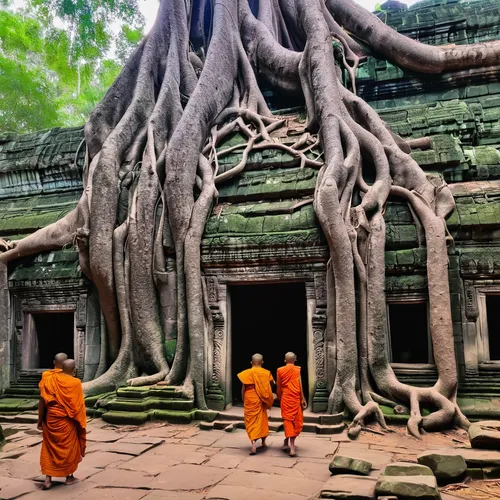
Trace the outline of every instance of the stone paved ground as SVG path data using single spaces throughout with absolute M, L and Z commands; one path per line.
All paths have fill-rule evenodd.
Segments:
M 224 499 L 231 500 L 253 500 L 260 497 L 265 500 L 302 500 L 316 498 L 323 484 L 330 476 L 328 465 L 335 452 L 370 461 L 373 465 L 372 475 L 378 476 L 387 464 L 394 461 L 416 461 L 416 456 L 424 450 L 468 445 L 465 432 L 426 435 L 421 442 L 408 437 L 402 427 L 392 427 L 393 432 L 383 436 L 375 431 L 363 432 L 356 442 L 349 441 L 345 434 L 331 436 L 301 435 L 298 441 L 298 457 L 292 459 L 281 451 L 282 432 L 273 434 L 269 437 L 270 447 L 254 456 L 249 456 L 249 443 L 244 431 L 200 431 L 196 425 L 173 425 L 155 423 L 140 427 L 118 427 L 109 425 L 100 420 L 89 421 L 87 454 L 75 475 L 81 480 L 75 485 L 56 484 L 50 492 L 40 491 L 42 478 L 39 471 L 39 459 L 41 436 L 33 424 L 8 424 L 4 426 L 11 434 L 0 455 L 0 499 L 21 498 L 25 500 L 37 500 L 46 498 L 72 500 L 108 499 L 131 500 L 155 500 L 165 498 L 180 500 Z

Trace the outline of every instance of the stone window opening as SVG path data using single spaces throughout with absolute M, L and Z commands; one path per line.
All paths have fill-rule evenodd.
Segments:
M 396 365 L 431 365 L 434 363 L 432 350 L 432 344 L 430 335 L 428 302 L 426 298 L 409 300 L 388 300 L 387 307 L 387 311 L 388 353 L 391 364 Z

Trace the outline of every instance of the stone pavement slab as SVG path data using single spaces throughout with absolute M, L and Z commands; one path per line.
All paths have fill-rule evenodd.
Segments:
M 115 442 L 124 437 L 123 435 L 113 430 L 99 429 L 95 429 L 87 433 L 87 442 L 92 442 L 111 443 Z
M 98 468 L 104 468 L 112 464 L 116 464 L 121 463 L 131 458 L 131 456 L 116 453 L 108 452 L 97 451 L 93 453 L 87 453 L 84 459 L 84 463 L 90 463 L 93 467 Z
M 209 467 L 201 467 L 190 464 L 182 464 L 168 468 L 169 469 L 159 475 L 149 483 L 149 487 L 153 489 L 176 490 L 201 490 L 212 486 L 218 483 L 226 477 L 232 471 L 227 469 L 220 469 Z
M 130 434 L 118 440 L 119 443 L 140 444 L 148 444 L 152 445 L 157 446 L 164 443 L 165 439 L 159 437 L 145 436 L 135 436 L 132 434 Z
M 41 490 L 39 485 L 37 486 L 37 490 L 22 496 L 22 500 L 47 500 L 49 495 L 51 500 L 72 500 L 79 499 L 81 494 L 96 487 L 96 485 L 90 481 L 82 481 L 67 487 L 64 483 L 54 485 L 49 492 Z M 99 498 L 98 494 L 94 494 L 94 498 L 97 500 Z
M 326 463 L 318 461 L 309 461 L 306 459 L 302 459 L 292 468 L 295 473 L 299 472 L 303 477 L 320 481 L 327 481 L 331 476 L 328 466 L 329 459 L 326 459 Z
M 38 476 L 39 472 L 38 468 L 34 467 L 32 463 L 26 462 L 20 459 L 5 459 L 0 461 L 0 477 L 5 477 L 3 478 L 11 477 L 19 479 L 33 479 Z
M 293 493 L 297 495 L 310 496 L 318 492 L 322 486 L 324 482 L 304 478 L 288 477 L 276 475 L 252 472 L 236 471 L 231 472 L 221 483 L 222 485 L 239 486 L 244 485 L 249 488 L 285 493 Z
M 284 457 L 266 456 L 249 456 L 242 461 L 238 466 L 237 469 L 242 470 L 267 473 L 268 474 L 276 474 L 284 476 L 296 477 L 297 473 L 292 468 L 297 463 L 297 459 L 285 455 Z
M 147 494 L 142 500 L 161 500 L 165 499 L 174 500 L 204 500 L 206 493 L 196 492 L 185 492 L 177 491 L 173 492 L 164 490 L 154 490 Z
M 249 488 L 245 486 L 216 485 L 205 498 L 208 500 L 252 500 L 260 499 L 265 500 L 304 500 L 304 496 L 287 493 L 283 493 L 272 491 L 259 489 Z
M 0 500 L 7 500 L 14 499 L 32 491 L 36 491 L 38 488 L 35 482 L 29 480 L 12 478 L 0 477 Z
M 118 469 L 108 468 L 100 472 L 92 477 L 92 481 L 102 487 L 112 487 L 135 488 L 143 488 L 150 489 L 152 480 L 153 482 L 155 476 L 139 471 L 125 471 Z
M 125 488 L 96 488 L 89 490 L 76 497 L 79 500 L 139 500 L 143 498 L 148 494 L 148 490 L 144 490 Z
M 216 467 L 226 469 L 231 469 L 235 468 L 249 456 L 246 452 L 242 453 L 240 450 L 234 449 L 224 449 L 221 450 L 213 456 L 206 462 L 202 465 L 205 466 Z
M 172 459 L 151 454 L 146 454 L 132 459 L 109 466 L 112 468 L 116 468 L 124 470 L 143 472 L 153 475 L 157 475 L 164 471 L 168 467 L 180 464 L 179 460 Z
M 120 442 L 113 443 L 92 443 L 87 447 L 87 451 L 89 454 L 97 451 L 104 452 L 110 452 L 122 454 L 127 455 L 137 456 L 155 447 L 157 445 L 151 444 L 132 443 Z
M 157 456 L 157 460 L 162 460 L 158 456 L 164 457 L 170 459 L 178 460 L 180 462 L 199 465 L 208 460 L 210 456 L 205 453 L 197 451 L 199 447 L 194 445 L 172 444 L 165 443 L 155 448 L 150 453 Z
M 375 497 L 376 478 L 363 476 L 341 475 L 333 476 L 321 487 L 321 498 L 333 498 L 337 500 L 373 500 Z
M 302 458 L 332 458 L 339 448 L 339 443 L 333 442 L 328 439 L 302 437 L 302 434 L 297 440 L 296 448 L 297 452 L 297 457 Z M 277 456 L 287 456 L 287 454 L 283 452 L 281 448 L 283 442 L 281 436 L 271 436 L 269 439 L 271 447 L 265 452 Z

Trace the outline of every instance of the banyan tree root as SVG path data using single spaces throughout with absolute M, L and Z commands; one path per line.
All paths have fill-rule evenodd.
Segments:
M 106 323 L 109 368 L 103 375 L 83 386 L 87 394 L 97 394 L 125 384 L 176 384 L 202 408 L 206 408 L 206 344 L 211 326 L 200 262 L 201 237 L 219 185 L 246 170 L 251 152 L 277 148 L 293 156 L 298 166 L 318 169 L 313 205 L 329 247 L 326 348 L 336 359 L 326 367 L 330 387 L 329 412 L 348 409 L 354 417 L 348 433 L 354 438 L 371 418 L 386 426 L 378 403 L 388 401 L 410 408 L 409 431 L 418 438 L 420 431 L 468 423 L 456 404 L 457 384 L 447 271 L 445 218 L 455 206 L 450 191 L 440 179 L 428 178 L 409 155 L 410 146 L 389 131 L 376 112 L 354 93 L 356 67 L 365 56 L 361 45 L 353 37 L 399 66 L 419 72 L 435 73 L 498 65 L 500 58 L 500 42 L 439 48 L 423 45 L 398 34 L 352 0 L 259 0 L 219 0 L 208 5 L 207 0 L 162 0 L 155 25 L 133 54 L 85 126 L 86 152 L 83 195 L 76 209 L 59 221 L 14 244 L 0 244 L 0 267 L 15 259 L 77 242 L 82 270 L 95 284 Z M 384 281 L 385 207 L 390 194 L 407 200 L 426 242 L 431 334 L 439 380 L 433 388 L 416 388 L 400 383 L 388 363 Z M 272 115 L 259 87 L 262 81 L 280 93 L 304 97 L 307 110 L 307 130 L 292 146 L 275 139 L 275 131 L 288 126 L 287 120 Z M 232 152 L 241 153 L 240 163 L 221 173 L 218 161 Z M 176 338 L 176 350 L 172 365 L 167 364 L 165 344 Z M 224 148 L 224 139 L 237 131 L 243 138 L 241 144 Z M 370 186 L 364 180 L 365 164 L 375 171 L 375 180 Z M 421 405 L 437 408 L 433 414 L 422 417 Z M 321 154 L 313 157 L 310 152 L 321 149 Z

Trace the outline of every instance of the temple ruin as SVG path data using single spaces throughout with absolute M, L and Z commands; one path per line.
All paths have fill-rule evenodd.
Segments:
M 206 333 L 205 392 L 208 409 L 222 411 L 238 403 L 239 387 L 234 374 L 246 367 L 253 352 L 263 352 L 267 368 L 275 372 L 285 351 L 295 351 L 304 374 L 310 410 L 325 413 L 335 371 L 335 346 L 326 329 L 328 247 L 312 206 L 318 169 L 284 150 L 264 149 L 251 152 L 244 172 L 217 186 L 218 194 L 204 231 L 201 249 L 201 268 L 213 329 Z M 500 416 L 500 113 L 500 66 L 448 72 L 437 75 L 418 75 L 370 55 L 357 70 L 357 90 L 396 134 L 413 145 L 411 155 L 429 176 L 448 183 L 457 206 L 447 220 L 449 275 L 454 341 L 459 374 L 458 405 L 470 419 Z M 54 354 L 62 350 L 76 359 L 78 377 L 87 382 L 104 373 L 111 362 L 105 323 L 95 287 L 81 271 L 76 240 L 73 245 L 17 260 L 8 264 L 8 289 L 0 289 L 0 300 L 9 307 L 10 317 L 0 320 L 0 413 L 28 411 L 36 407 L 36 383 L 42 369 L 50 368 Z M 62 218 L 76 206 L 81 195 L 85 153 L 83 128 L 59 128 L 21 136 L 0 134 L 0 239 L 8 244 Z M 430 335 L 425 240 L 406 201 L 389 200 L 384 215 L 387 226 L 385 250 L 388 356 L 399 381 L 422 387 L 432 386 L 437 378 Z M 383 4 L 377 16 L 400 33 L 430 45 L 467 44 L 496 40 L 500 35 L 500 0 L 424 0 L 410 7 L 393 0 Z M 114 422 L 142 422 L 149 419 L 197 419 L 194 401 L 184 400 L 170 388 L 154 386 L 120 388 L 95 409 L 98 396 L 89 397 L 89 412 Z M 303 134 L 306 115 L 303 105 L 268 89 L 263 92 L 273 112 L 289 121 L 272 136 L 286 146 L 297 144 Z M 218 164 L 220 174 L 240 163 L 242 135 L 236 133 L 217 148 L 228 151 Z M 170 364 L 176 352 L 176 325 L 166 331 L 163 347 Z M 166 250 L 166 280 L 174 280 L 174 242 L 162 241 Z M 321 161 L 322 150 L 312 141 L 306 155 L 308 162 Z M 388 422 L 408 418 L 389 406 L 382 408 Z

